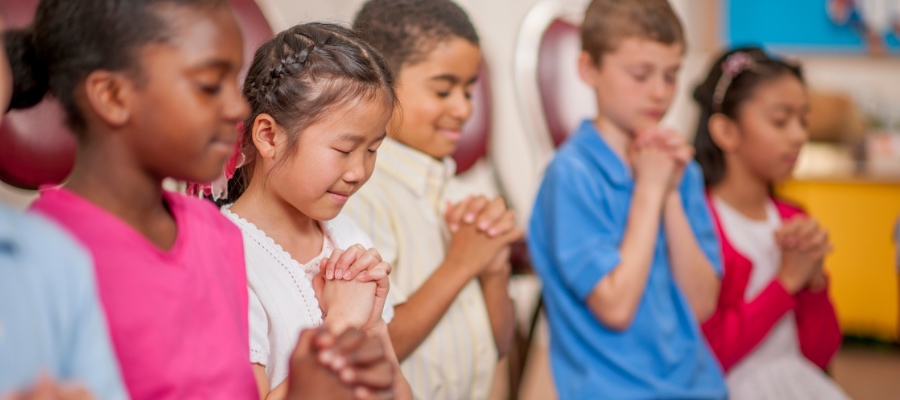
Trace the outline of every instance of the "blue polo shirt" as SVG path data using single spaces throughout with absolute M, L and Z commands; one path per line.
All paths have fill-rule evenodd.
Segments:
M 536 201 L 529 228 L 529 246 L 534 266 L 543 282 L 543 295 L 551 333 L 551 367 L 560 399 L 721 399 L 727 397 L 723 375 L 708 347 L 686 299 L 677 285 L 670 269 L 664 230 L 660 227 L 648 281 L 631 326 L 624 332 L 611 331 L 597 320 L 586 304 L 586 300 L 599 281 L 620 264 L 619 248 L 625 231 L 634 185 L 630 170 L 605 142 L 591 121 L 585 121 L 559 151 L 547 170 Z M 701 172 L 697 163 L 691 163 L 679 188 L 688 218 L 701 247 L 720 275 L 721 269 L 718 241 L 704 195 Z
M 58 227 L 38 216 L 25 214 L 0 206 L 0 396 L 30 388 L 41 373 L 46 374 L 58 383 L 78 383 L 87 389 L 98 399 L 126 399 L 127 394 L 123 385 L 95 289 L 91 258 L 73 240 Z

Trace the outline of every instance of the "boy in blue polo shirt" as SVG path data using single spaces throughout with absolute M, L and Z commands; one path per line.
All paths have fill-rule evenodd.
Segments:
M 698 327 L 715 309 L 721 274 L 719 248 L 714 227 L 704 198 L 702 176 L 698 166 L 690 161 L 693 151 L 678 134 L 656 127 L 672 100 L 684 47 L 683 31 L 678 19 L 666 0 L 595 0 L 588 6 L 582 28 L 583 51 L 579 63 L 580 77 L 594 89 L 598 107 L 598 119 L 584 122 L 559 151 L 548 168 L 531 216 L 529 243 L 534 265 L 544 284 L 544 296 L 551 332 L 551 365 L 560 399 L 610 398 L 621 399 L 719 399 L 728 397 L 722 374 Z

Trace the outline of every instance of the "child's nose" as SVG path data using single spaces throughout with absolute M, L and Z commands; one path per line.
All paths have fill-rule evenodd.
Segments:
M 454 118 L 463 122 L 469 119 L 473 111 L 473 107 L 470 99 L 464 90 L 460 90 L 452 96 L 450 105 L 449 106 L 449 114 Z
M 352 163 L 349 169 L 346 170 L 343 176 L 343 180 L 349 183 L 359 183 L 364 177 L 366 172 L 365 163 L 361 158 L 363 157 L 356 157 L 360 159 L 360 160 Z
M 670 94 L 670 89 L 668 84 L 663 76 L 659 76 L 651 80 L 650 94 L 653 96 L 654 100 L 665 100 Z

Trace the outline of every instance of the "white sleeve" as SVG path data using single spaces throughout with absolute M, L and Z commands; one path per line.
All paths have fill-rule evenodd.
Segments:
M 252 363 L 267 365 L 269 357 L 270 349 L 268 338 L 268 319 L 265 311 L 258 297 L 252 289 L 248 287 L 249 295 L 249 301 L 250 359 Z

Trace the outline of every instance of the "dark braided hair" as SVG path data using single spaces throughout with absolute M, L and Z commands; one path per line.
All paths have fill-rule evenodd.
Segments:
M 126 71 L 141 75 L 136 61 L 139 48 L 148 43 L 164 43 L 171 40 L 171 32 L 160 12 L 161 7 L 168 5 L 199 7 L 227 7 L 227 0 L 42 0 L 38 5 L 33 23 L 29 28 L 5 32 L 4 39 L 14 81 L 10 108 L 29 108 L 40 102 L 48 92 L 56 96 L 66 112 L 66 122 L 75 133 L 82 134 L 86 129 L 86 123 L 76 103 L 75 88 L 95 70 Z
M 262 113 L 268 114 L 287 131 L 286 156 L 278 162 L 284 162 L 295 153 L 301 132 L 326 116 L 329 112 L 356 99 L 382 101 L 392 108 L 396 101 L 393 75 L 378 52 L 347 28 L 327 23 L 306 23 L 287 29 L 262 45 L 256 52 L 244 84 L 243 93 L 251 108 L 250 114 L 244 122 L 241 134 L 242 152 L 248 163 L 238 169 L 229 183 L 227 198 L 219 203 L 223 204 L 235 202 L 248 186 L 253 175 L 257 152 L 252 140 L 252 131 L 255 120 Z
M 802 83 L 804 78 L 800 67 L 770 56 L 759 47 L 745 47 L 731 50 L 717 58 L 704 81 L 694 89 L 693 97 L 699 106 L 700 112 L 694 143 L 696 151 L 696 159 L 703 171 L 707 188 L 716 185 L 725 177 L 726 165 L 724 153 L 714 141 L 709 130 L 709 121 L 714 114 L 719 113 L 737 122 L 740 117 L 742 106 L 752 96 L 759 85 L 782 77 L 786 75 L 795 77 Z M 733 59 L 732 55 L 742 53 L 752 61 L 752 67 L 742 69 L 727 82 L 719 82 L 729 77 L 723 77 L 726 60 Z
M 466 12 L 451 0 L 369 0 L 362 7 L 357 14 L 352 28 L 384 56 L 396 76 L 402 67 L 420 62 L 436 45 L 453 38 L 461 38 L 479 47 L 479 37 Z

